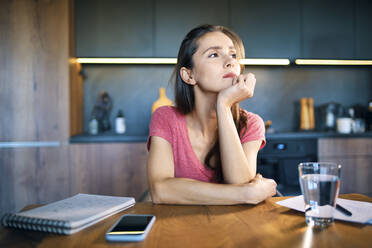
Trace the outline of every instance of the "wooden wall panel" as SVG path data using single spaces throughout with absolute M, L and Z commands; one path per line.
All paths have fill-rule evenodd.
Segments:
M 70 144 L 70 164 L 71 168 L 70 175 L 72 181 L 71 188 L 71 194 L 84 193 L 101 194 L 123 196 L 133 196 L 138 200 L 148 188 L 146 170 L 147 152 L 145 143 L 104 143 L 100 144 Z
M 26 148 L 0 149 L 0 170 L 1 176 L 0 187 L 0 215 L 6 212 L 15 212 L 30 204 L 47 203 L 65 198 L 70 196 L 70 185 L 68 157 L 68 146 L 61 146 L 62 147 Z
M 83 133 L 83 78 L 80 72 L 82 69 L 81 64 L 77 63 L 75 56 L 75 12 L 74 7 L 75 5 L 73 0 L 69 0 L 69 104 L 70 106 L 69 111 L 70 111 L 69 118 L 69 125 L 70 127 L 69 134 L 71 136 Z
M 69 117 L 70 130 L 69 134 L 71 136 L 83 133 L 83 79 L 80 73 L 81 69 L 81 64 L 77 63 L 75 59 L 70 58 L 69 68 L 70 78 L 69 88 L 70 100 L 69 105 L 70 103 L 70 119 Z
M 0 127 L 0 141 L 7 141 L 64 140 L 68 140 L 68 14 L 68 1 L 64 0 L 42 1 L 16 0 L 12 1 L 2 1 L 1 6 L 1 27 L 0 59 L 1 89 L 1 114 L 8 118 L 1 118 Z
M 0 215 L 6 212 L 11 211 L 15 209 L 15 202 L 14 198 L 15 190 L 14 183 L 10 183 L 13 181 L 13 176 L 12 172 L 14 161 L 13 149 L 0 149 L 0 178 L 1 176 L 0 185 Z
M 0 118 L 0 142 L 35 141 L 58 141 L 65 144 L 69 137 L 69 83 L 69 32 L 69 5 L 73 2 L 68 0 L 41 0 L 37 1 L 21 0 L 5 0 L 0 3 L 0 111 L 2 118 Z M 0 148 L 0 180 L 1 184 L 0 197 L 0 213 L 19 210 L 28 204 L 45 203 L 61 199 L 70 195 L 68 157 L 68 151 L 67 144 L 59 147 L 11 148 Z

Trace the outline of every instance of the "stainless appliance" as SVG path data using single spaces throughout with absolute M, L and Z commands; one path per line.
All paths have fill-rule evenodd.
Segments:
M 318 120 L 319 120 L 317 124 L 318 126 L 318 130 L 323 131 L 335 131 L 336 129 L 336 120 L 339 116 L 342 111 L 342 107 L 341 104 L 334 102 L 329 102 L 319 107 Z
M 268 138 L 266 145 L 258 154 L 257 172 L 261 174 L 265 177 L 274 179 L 278 185 L 278 189 L 284 196 L 300 195 L 301 193 L 298 174 L 298 164 L 302 162 L 312 162 L 317 161 L 317 138 L 301 138 L 292 139 L 288 138 L 272 139 Z

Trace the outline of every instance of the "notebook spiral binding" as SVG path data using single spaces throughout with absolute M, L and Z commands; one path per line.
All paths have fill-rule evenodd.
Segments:
M 59 220 L 52 220 L 37 218 L 33 218 L 11 214 L 6 214 L 1 218 L 1 223 L 6 227 L 11 227 L 15 228 L 22 229 L 37 231 L 41 231 L 60 234 L 67 234 L 67 229 L 69 229 L 67 222 Z

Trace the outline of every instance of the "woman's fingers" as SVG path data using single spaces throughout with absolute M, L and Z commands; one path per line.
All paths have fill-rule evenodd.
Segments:
M 246 73 L 248 74 L 243 74 L 238 76 L 236 81 L 241 92 L 244 92 L 245 97 L 248 98 L 252 97 L 254 94 L 254 90 L 256 82 L 256 79 L 254 74 L 252 73 Z
M 232 82 L 232 86 L 226 88 L 221 91 L 219 97 L 221 97 L 223 104 L 230 106 L 235 103 L 240 102 L 247 99 L 252 97 L 254 93 L 255 83 L 256 85 L 256 79 L 254 74 L 252 73 L 246 73 L 248 74 L 243 74 L 233 78 Z

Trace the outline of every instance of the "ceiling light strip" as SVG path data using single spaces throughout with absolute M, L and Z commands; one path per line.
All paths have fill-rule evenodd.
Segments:
M 295 64 L 300 65 L 372 65 L 372 60 L 337 60 L 317 59 L 296 59 L 295 62 Z
M 178 59 L 174 58 L 76 58 L 77 62 L 83 64 L 176 64 Z M 289 65 L 290 63 L 289 59 L 240 59 L 240 63 L 244 65 Z
M 240 62 L 241 64 L 246 65 L 288 65 L 290 64 L 290 60 L 288 59 L 241 59 Z
M 176 58 L 77 58 L 77 62 L 84 64 L 176 64 L 177 60 Z

